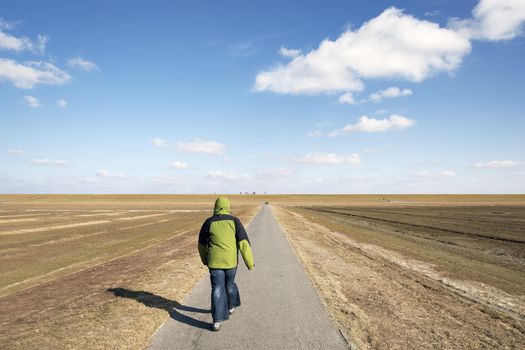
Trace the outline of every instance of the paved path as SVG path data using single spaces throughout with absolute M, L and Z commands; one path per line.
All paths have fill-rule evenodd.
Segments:
M 236 279 L 240 291 L 242 306 L 235 311 L 228 321 L 223 322 L 219 332 L 210 331 L 211 316 L 209 312 L 210 304 L 210 283 L 208 275 L 202 279 L 183 302 L 184 306 L 178 308 L 153 337 L 148 349 L 314 349 L 349 349 L 340 333 L 332 323 L 316 292 L 292 251 L 270 209 L 266 204 L 262 208 L 253 220 L 247 230 L 252 245 L 256 267 L 253 271 L 248 271 L 241 258 Z

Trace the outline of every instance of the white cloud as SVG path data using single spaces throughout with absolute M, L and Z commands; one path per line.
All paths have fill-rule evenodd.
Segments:
M 363 103 L 369 101 L 378 102 L 385 98 L 390 98 L 404 96 L 408 96 L 413 94 L 412 90 L 405 88 L 406 89 L 401 89 L 395 86 L 393 86 L 386 89 L 377 91 L 377 92 L 371 94 L 367 99 L 363 99 L 359 101 L 355 99 L 352 92 L 348 92 L 342 95 L 338 99 L 338 103 L 352 104 Z
M 14 27 L 14 23 L 13 22 L 9 22 L 0 17 L 0 29 L 4 29 L 9 30 L 13 28 Z
M 404 13 L 398 9 L 393 7 L 387 9 L 378 16 L 365 23 L 355 31 L 348 30 L 335 40 L 326 39 L 315 49 L 306 54 L 301 54 L 285 65 L 279 65 L 271 70 L 260 72 L 256 77 L 254 89 L 258 91 L 271 91 L 279 93 L 300 94 L 328 93 L 342 91 L 360 91 L 363 87 L 362 78 L 403 78 L 410 81 L 419 82 L 434 74 L 444 71 L 449 72 L 457 68 L 465 55 L 469 53 L 471 45 L 468 39 L 451 29 L 441 27 L 436 23 L 425 20 L 420 20 Z
M 178 177 L 170 175 L 171 176 L 163 176 L 157 177 L 153 179 L 154 182 L 160 185 L 168 185 L 166 186 L 173 185 L 181 185 L 185 182 L 183 180 L 178 178 Z
M 70 82 L 71 78 L 69 74 L 50 63 L 39 61 L 20 63 L 15 60 L 10 59 L 0 58 L 0 82 L 4 80 L 10 81 L 15 87 L 23 89 L 31 89 L 36 86 L 41 84 L 54 85 L 62 85 Z
M 64 99 L 60 99 L 57 101 L 57 105 L 62 108 L 66 108 L 67 106 L 67 101 Z
M 450 170 L 448 171 L 443 171 L 439 173 L 440 175 L 445 176 L 456 176 L 456 173 L 454 171 L 450 171 Z
M 429 17 L 433 17 L 438 16 L 442 14 L 442 11 L 440 10 L 431 10 L 433 11 L 429 11 L 425 12 L 424 16 Z
M 98 66 L 93 62 L 82 58 L 79 56 L 78 56 L 68 59 L 67 64 L 70 68 L 86 71 L 98 70 Z
M 154 138 L 156 139 L 152 139 L 151 141 L 155 147 L 160 148 L 165 148 L 169 146 L 169 144 L 167 140 L 160 138 Z
M 230 43 L 226 43 L 217 41 L 213 41 L 208 43 L 208 45 L 213 46 L 224 48 L 229 52 L 229 54 L 235 57 L 246 57 L 254 55 L 258 53 L 260 49 L 256 42 L 250 42 Z
M 207 176 L 207 178 L 215 180 L 225 180 L 232 181 L 245 180 L 250 178 L 250 176 L 248 175 L 239 175 L 226 172 L 218 171 L 210 171 Z
M 323 133 L 319 130 L 314 130 L 316 131 L 308 132 L 307 135 L 309 137 L 319 137 L 323 135 Z
M 366 115 L 359 117 L 359 122 L 355 124 L 348 124 L 342 128 L 333 131 L 328 134 L 331 137 L 347 134 L 358 131 L 367 132 L 382 132 L 390 130 L 399 130 L 407 128 L 414 125 L 415 121 L 411 119 L 405 117 L 401 115 L 393 114 L 387 119 L 380 119 L 370 118 Z
M 59 165 L 64 166 L 62 165 L 67 165 L 67 161 L 65 160 L 51 160 L 47 158 L 42 158 L 44 159 L 34 159 L 32 160 L 32 164 L 37 165 Z
M 36 44 L 34 46 L 34 50 L 35 50 L 41 54 L 43 54 L 45 51 L 46 45 L 49 40 L 49 37 L 45 35 L 38 35 Z
M 347 92 L 339 97 L 338 100 L 339 103 L 352 104 L 356 104 L 357 102 L 354 98 L 352 92 Z
M 300 55 L 301 53 L 301 51 L 296 49 L 290 49 L 283 47 L 281 47 L 279 51 L 280 54 L 284 57 L 294 58 Z
M 434 172 L 428 171 L 421 171 L 416 173 L 415 175 L 419 177 L 429 177 L 433 178 L 446 177 L 451 177 L 456 176 L 456 172 L 451 170 L 447 170 L 447 171 Z
M 376 102 L 378 102 L 384 98 L 388 98 L 404 96 L 408 96 L 413 94 L 413 91 L 409 89 L 401 89 L 398 87 L 393 86 L 383 90 L 377 91 L 377 92 L 370 95 L 369 100 Z
M 111 173 L 106 170 L 102 169 L 100 170 L 98 170 L 95 174 L 96 176 L 106 178 L 115 178 L 115 179 L 119 178 L 124 178 L 124 175 L 121 173 Z
M 480 162 L 473 165 L 474 168 L 506 168 L 518 166 L 524 164 L 524 162 L 509 160 L 492 160 L 494 161 L 484 162 Z
M 30 42 L 27 38 L 18 38 L 4 32 L 0 31 L 0 49 L 9 50 L 19 52 L 23 50 L 27 47 Z
M 186 152 L 197 153 L 212 155 L 217 156 L 221 156 L 224 152 L 227 147 L 223 144 L 213 141 L 208 141 L 197 138 L 192 142 L 183 143 L 185 142 L 179 142 L 177 146 L 178 149 Z
M 108 177 L 110 176 L 108 172 L 105 170 L 100 170 L 96 172 L 96 175 L 102 177 Z
M 279 168 L 275 169 L 270 169 L 257 172 L 256 171 L 256 176 L 288 176 L 292 175 L 292 173 L 289 169 L 285 168 Z
M 315 50 L 305 55 L 299 55 L 286 65 L 279 65 L 275 68 L 269 71 L 261 72 L 256 76 L 256 80 L 254 88 L 255 91 L 271 91 L 284 94 L 316 94 L 325 92 L 350 91 L 360 91 L 363 87 L 362 82 L 356 77 L 355 73 L 351 71 L 335 59 L 330 59 Z M 321 44 L 319 50 L 331 45 L 327 45 Z
M 360 155 L 356 153 L 348 154 L 322 153 L 318 152 L 313 152 L 305 155 L 301 157 L 293 158 L 285 158 L 284 160 L 300 163 L 315 164 L 351 164 L 356 165 L 361 163 L 361 159 Z
M 15 155 L 20 155 L 24 153 L 23 150 L 17 149 L 8 149 L 8 154 Z
M 265 183 L 277 179 L 281 179 L 286 178 L 291 176 L 292 174 L 290 170 L 285 168 L 279 168 L 275 169 L 269 169 L 257 171 L 253 173 L 249 174 L 237 174 L 216 170 L 218 171 L 211 171 L 207 174 L 206 178 L 211 180 L 218 181 L 224 181 L 230 183 L 242 182 L 246 183 L 248 182 L 252 185 L 259 183 Z
M 170 164 L 170 168 L 181 169 L 185 169 L 189 168 L 189 164 L 185 162 L 177 161 L 175 161 Z
M 472 11 L 472 18 L 463 20 L 457 19 L 452 19 L 449 24 L 451 27 L 456 29 L 466 37 L 474 39 L 494 41 L 505 40 L 510 40 L 521 34 L 522 27 L 525 20 L 525 2 L 522 0 L 481 0 Z
M 25 95 L 27 96 L 23 96 L 24 100 L 29 107 L 33 108 L 37 108 L 41 107 L 41 104 L 37 98 L 33 96 Z
M 150 141 L 155 147 L 160 148 L 170 148 L 175 147 L 179 150 L 192 153 L 198 153 L 216 156 L 222 156 L 226 149 L 226 145 L 213 141 L 204 140 L 197 138 L 191 142 L 179 142 L 176 146 L 171 143 L 167 140 L 160 138 L 155 138 Z M 226 156 L 222 157 L 224 162 L 231 162 L 231 157 Z
M 225 163 L 229 163 L 233 161 L 233 158 L 228 156 L 224 156 L 223 159 L 223 160 Z
M 37 53 L 43 54 L 45 51 L 45 47 L 49 37 L 45 35 L 38 35 L 35 42 L 26 37 L 17 37 L 11 34 L 4 32 L 3 29 L 9 30 L 13 27 L 4 21 L 0 25 L 0 50 L 6 50 L 13 51 L 18 53 L 24 51 L 31 51 Z

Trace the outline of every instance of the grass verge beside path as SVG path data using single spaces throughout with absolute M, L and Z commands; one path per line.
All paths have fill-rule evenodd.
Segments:
M 361 349 L 517 349 L 525 348 L 525 320 L 523 290 L 511 295 L 491 286 L 483 285 L 486 295 L 476 294 L 480 285 L 443 278 L 440 271 L 435 271 L 435 266 L 377 245 L 354 240 L 350 231 L 333 231 L 304 215 L 306 211 L 289 210 L 281 207 L 272 208 L 292 247 L 343 334 Z M 512 312 L 497 304 L 506 301 L 506 297 L 512 298 L 511 303 L 503 306 L 514 308 Z M 373 225 L 369 229 L 371 234 L 376 234 Z
M 125 256 L 44 283 L 0 298 L 0 348 L 13 349 L 140 349 L 147 345 L 151 336 L 162 323 L 169 317 L 185 321 L 177 311 L 181 301 L 206 271 L 199 258 L 196 247 L 197 236 L 201 221 L 190 230 L 180 231 L 161 243 Z M 235 213 L 246 223 L 257 212 L 257 207 L 252 205 L 239 208 Z

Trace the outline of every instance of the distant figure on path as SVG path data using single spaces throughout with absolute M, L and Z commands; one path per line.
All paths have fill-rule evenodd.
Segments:
M 238 288 L 234 281 L 238 263 L 238 250 L 240 250 L 247 268 L 251 271 L 255 266 L 250 243 L 246 232 L 241 222 L 237 217 L 230 215 L 230 204 L 228 198 L 220 197 L 215 200 L 214 215 L 205 220 L 200 231 L 198 242 L 198 249 L 203 264 L 208 266 L 210 272 L 211 288 L 211 309 L 213 320 L 213 330 L 218 331 L 222 321 L 228 320 L 230 315 L 234 312 L 235 308 L 241 305 Z

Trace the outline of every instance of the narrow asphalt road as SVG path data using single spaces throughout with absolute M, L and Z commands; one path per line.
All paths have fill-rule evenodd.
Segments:
M 211 332 L 210 295 L 210 283 L 208 275 L 200 281 L 172 316 L 154 335 L 147 349 L 292 349 L 348 349 L 349 347 L 330 319 L 316 292 L 292 251 L 268 205 L 264 205 L 247 229 L 252 246 L 256 267 L 249 272 L 240 258 L 236 282 L 240 291 L 242 305 L 231 315 L 230 320 L 223 322 L 219 332 Z

